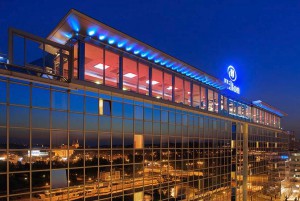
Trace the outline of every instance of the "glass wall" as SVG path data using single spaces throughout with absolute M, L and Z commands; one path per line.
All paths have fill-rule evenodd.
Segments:
M 253 107 L 251 112 L 251 107 L 238 101 L 231 99 L 219 94 L 218 92 L 200 85 L 193 83 L 193 87 L 191 91 L 191 82 L 188 80 L 178 76 L 173 73 L 164 71 L 157 68 L 151 67 L 133 58 L 129 58 L 125 56 L 122 57 L 122 66 L 119 65 L 120 57 L 117 53 L 86 43 L 85 52 L 85 80 L 93 82 L 97 84 L 103 84 L 114 87 L 119 87 L 119 69 L 122 68 L 123 91 L 131 91 L 149 96 L 150 91 L 149 84 L 151 84 L 152 91 L 151 92 L 153 97 L 170 101 L 173 101 L 177 103 L 192 106 L 200 109 L 218 113 L 227 114 L 252 121 L 258 123 L 278 128 L 280 128 L 280 118 L 264 110 Z M 150 70 L 152 75 L 152 80 L 149 75 Z
M 97 91 L 71 90 L 39 84 L 5 79 L 0 81 L 0 87 L 8 93 L 1 93 L 0 100 L 0 172 L 1 184 L 8 182 L 10 199 L 26 200 L 32 198 L 46 200 L 50 197 L 54 199 L 83 199 L 104 200 L 111 199 L 138 200 L 142 199 L 162 200 L 190 198 L 208 199 L 209 193 L 214 190 L 219 198 L 230 197 L 231 148 L 227 145 L 231 143 L 230 121 L 213 118 L 179 109 L 150 102 L 142 101 L 104 94 Z M 8 190 L 6 185 L 0 185 L 0 199 L 5 198 Z M 190 100 L 185 98 L 182 92 L 182 100 Z
M 153 67 L 152 72 L 152 96 L 158 98 L 162 98 L 163 96 L 163 72 L 161 70 L 155 69 Z M 145 81 L 149 84 L 150 81 L 149 80 Z
M 106 50 L 105 53 L 105 67 L 102 66 L 105 70 L 105 84 L 109 86 L 116 87 L 120 86 L 119 85 L 119 55 L 113 52 Z M 101 69 L 101 65 L 100 67 Z
M 85 75 L 84 73 L 85 80 L 93 82 L 97 84 L 103 84 L 103 82 L 104 70 L 107 68 L 104 68 L 104 52 L 103 48 L 93 45 L 86 43 L 85 46 Z M 73 71 L 75 72 L 77 69 Z
M 207 88 L 193 83 L 194 88 L 191 92 L 191 82 L 173 74 L 150 66 L 140 62 L 136 59 L 123 56 L 122 59 L 122 66 L 119 65 L 120 57 L 118 54 L 104 48 L 87 43 L 85 43 L 85 68 L 84 79 L 87 81 L 93 82 L 97 84 L 103 84 L 114 87 L 119 87 L 119 68 L 122 67 L 123 90 L 127 91 L 131 91 L 146 95 L 149 95 L 149 85 L 151 81 L 152 88 L 152 96 L 156 98 L 172 101 L 174 99 L 175 102 L 191 106 L 193 104 L 193 106 L 203 110 L 207 110 L 207 108 L 211 111 L 218 112 L 219 102 L 217 92 L 210 90 L 209 95 L 210 101 L 207 100 Z M 75 43 L 76 49 L 75 53 L 76 57 L 74 63 L 77 63 L 74 67 L 75 78 L 77 78 L 77 67 L 78 45 Z M 152 79 L 150 82 L 149 72 L 150 68 L 152 72 Z M 207 102 L 209 102 L 209 107 L 207 107 Z M 192 102 L 192 96 L 195 103 Z M 173 76 L 174 78 L 174 84 L 173 81 Z
M 138 65 L 136 61 L 134 60 L 129 59 L 125 57 L 123 59 L 123 90 L 127 90 L 137 92 L 138 82 Z

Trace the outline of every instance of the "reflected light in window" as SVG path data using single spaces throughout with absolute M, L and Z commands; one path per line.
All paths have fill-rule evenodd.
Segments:
M 104 64 L 100 63 L 94 66 L 94 67 L 98 69 L 103 70 L 103 65 Z M 109 68 L 111 66 L 105 65 L 105 69 Z
M 159 83 L 158 81 L 153 80 L 152 83 L 152 85 L 155 85 Z M 147 80 L 146 83 L 149 84 L 149 80 Z
M 167 90 L 172 90 L 172 86 L 168 86 L 170 87 L 167 87 Z M 179 88 L 175 87 L 175 91 L 176 90 Z
M 137 75 L 132 73 L 128 73 L 123 75 L 126 77 L 131 78 L 138 76 Z

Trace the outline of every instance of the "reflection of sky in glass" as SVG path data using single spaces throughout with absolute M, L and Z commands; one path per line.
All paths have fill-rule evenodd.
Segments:
M 6 102 L 6 83 L 4 82 L 0 82 L 0 87 L 1 91 L 0 96 L 0 102 Z
M 61 169 L 63 170 L 52 170 L 51 178 L 52 180 L 52 187 L 53 189 L 58 188 L 62 188 L 67 187 L 67 170 L 65 169 Z

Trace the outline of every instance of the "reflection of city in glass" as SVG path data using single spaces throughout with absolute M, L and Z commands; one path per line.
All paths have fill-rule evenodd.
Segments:
M 266 188 L 265 184 L 277 185 L 269 175 L 275 175 L 281 160 L 280 156 L 286 145 L 286 137 L 280 128 L 281 112 L 266 104 L 259 105 L 237 100 L 224 93 L 220 89 L 179 74 L 152 62 L 135 57 L 131 54 L 125 54 L 108 41 L 108 45 L 79 37 L 69 38 L 65 46 L 38 38 L 33 38 L 21 33 L 17 33 L 11 48 L 14 56 L 10 64 L 0 64 L 2 69 L 15 73 L 13 77 L 0 74 L 0 199 L 21 200 L 130 200 L 138 201 L 147 200 L 241 200 L 244 185 L 251 195 Z M 61 29 L 71 25 L 67 23 Z

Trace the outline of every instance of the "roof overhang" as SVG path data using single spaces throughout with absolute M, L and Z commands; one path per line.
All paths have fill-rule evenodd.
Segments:
M 260 108 L 268 111 L 277 115 L 281 117 L 287 116 L 287 113 L 284 112 L 264 102 L 260 100 L 256 100 L 258 101 L 252 101 L 252 104 Z
M 73 9 L 67 13 L 67 14 L 50 34 L 47 38 L 48 39 L 61 44 L 66 44 L 68 40 L 76 35 L 87 36 L 104 43 L 110 45 L 137 56 L 161 66 L 196 80 L 220 90 L 225 89 L 229 86 L 219 79 L 212 76 L 184 62 L 177 59 L 142 42 L 100 22 Z

